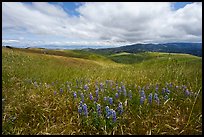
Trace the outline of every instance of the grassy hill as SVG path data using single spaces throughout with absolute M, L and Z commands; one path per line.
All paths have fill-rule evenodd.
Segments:
M 202 58 L 196 56 L 185 54 L 152 52 L 136 53 L 138 54 L 124 52 L 111 54 L 97 54 L 90 51 L 78 50 L 62 50 L 30 49 L 2 48 L 2 112 L 2 134 L 202 134 Z M 82 98 L 82 93 L 89 112 L 87 117 L 78 112 L 79 103 Z M 117 121 L 113 122 L 111 117 L 106 119 L 106 113 L 105 106 L 108 106 L 116 111 Z M 153 101 L 150 105 L 148 98 L 151 92 L 154 96 L 157 92 L 159 99 L 159 106 L 153 97 Z M 119 115 L 118 108 L 119 101 L 123 103 L 123 113 Z M 141 104 L 141 93 L 143 89 L 147 98 Z M 101 116 L 97 115 L 96 105 L 101 104 Z M 112 106 L 108 101 L 104 101 L 104 97 L 113 97 L 113 102 Z M 99 89 L 98 97 L 96 101 L 90 100 L 90 92 L 95 100 L 97 96 L 96 89 Z M 119 97 L 114 97 L 118 91 Z M 75 92 L 77 97 L 72 96 Z M 190 95 L 186 94 L 188 89 Z M 165 88 L 165 93 L 163 93 L 163 88 Z

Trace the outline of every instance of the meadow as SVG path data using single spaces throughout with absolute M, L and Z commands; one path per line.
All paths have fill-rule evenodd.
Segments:
M 38 134 L 49 135 L 71 135 L 76 134 L 85 135 L 96 134 L 113 135 L 117 134 L 122 135 L 171 135 L 202 134 L 202 58 L 196 56 L 185 54 L 150 52 L 139 53 L 135 54 L 129 53 L 105 54 L 98 54 L 87 51 L 77 50 L 55 50 L 33 49 L 11 49 L 2 47 L 2 134 L 13 134 L 34 135 Z

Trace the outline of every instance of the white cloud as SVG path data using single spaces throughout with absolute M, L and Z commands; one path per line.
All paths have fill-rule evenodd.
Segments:
M 186 5 L 185 7 L 178 10 L 173 10 L 172 3 L 166 2 L 149 3 L 135 2 L 124 2 L 120 3 L 112 2 L 103 2 L 101 3 L 97 2 L 81 3 L 77 11 L 79 12 L 79 16 L 70 16 L 59 4 L 55 5 L 49 3 L 35 2 L 31 4 L 10 2 L 3 2 L 2 9 L 2 22 L 3 36 L 13 33 L 20 34 L 25 40 L 29 36 L 39 35 L 43 37 L 48 36 L 50 37 L 50 41 L 46 41 L 47 43 L 62 44 L 82 44 L 86 45 L 93 44 L 112 44 L 119 45 L 128 43 L 145 42 L 186 42 L 184 41 L 193 42 L 201 42 L 202 32 L 202 3 L 194 3 Z M 64 41 L 51 40 L 56 37 L 60 37 L 64 38 Z

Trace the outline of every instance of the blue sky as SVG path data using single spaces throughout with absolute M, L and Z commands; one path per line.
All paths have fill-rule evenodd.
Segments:
M 201 42 L 202 32 L 202 3 L 188 2 L 172 2 L 174 3 L 167 2 L 147 3 L 129 2 L 115 3 L 117 2 L 95 3 L 91 2 L 87 3 L 71 2 L 48 2 L 50 3 L 36 2 L 12 3 L 3 2 L 2 9 L 2 43 L 18 46 L 19 45 L 39 46 L 43 45 L 72 46 L 78 46 L 82 45 L 87 46 L 120 46 L 135 43 L 155 43 L 178 42 Z
M 176 10 L 177 10 L 184 7 L 188 4 L 192 4 L 194 2 L 175 2 L 173 5 Z

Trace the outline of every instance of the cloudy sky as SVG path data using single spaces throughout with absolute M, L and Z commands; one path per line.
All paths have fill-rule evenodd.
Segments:
M 17 2 L 18 3 L 10 2 L 2 2 L 2 44 L 4 45 L 8 44 L 17 46 L 21 45 L 32 46 L 49 45 L 62 46 L 69 45 L 76 46 L 80 45 L 91 46 L 118 46 L 135 43 L 156 43 L 179 42 L 202 42 L 202 3 L 193 2 L 158 2 L 154 3 L 130 2 L 123 2 L 119 3 L 113 2 L 95 2 L 82 3 L 72 2 L 51 2 L 47 3 L 41 2 L 23 2 L 25 3 Z

